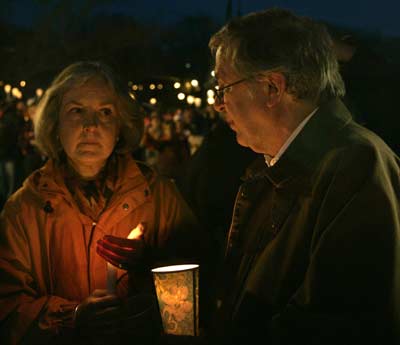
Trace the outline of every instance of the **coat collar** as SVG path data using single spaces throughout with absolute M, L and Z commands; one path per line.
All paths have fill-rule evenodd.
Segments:
M 133 209 L 147 200 L 149 196 L 149 186 L 145 178 L 133 158 L 129 155 L 120 155 L 117 157 L 118 173 L 118 177 L 115 185 L 114 196 L 112 197 L 110 205 L 120 203 L 130 205 L 130 209 Z M 26 182 L 26 187 L 32 190 L 40 199 L 44 206 L 50 203 L 52 208 L 56 208 L 60 202 L 65 201 L 71 204 L 75 203 L 73 199 L 65 185 L 62 172 L 55 160 L 49 159 L 43 167 L 30 176 Z
M 245 174 L 244 180 L 266 177 L 277 187 L 281 186 L 294 177 L 308 175 L 320 161 L 327 150 L 334 145 L 338 132 L 349 123 L 352 119 L 351 115 L 343 103 L 339 99 L 335 99 L 322 104 L 314 115 L 295 139 L 284 154 L 276 164 L 269 168 L 264 161 L 263 157 L 259 157 L 248 169 Z

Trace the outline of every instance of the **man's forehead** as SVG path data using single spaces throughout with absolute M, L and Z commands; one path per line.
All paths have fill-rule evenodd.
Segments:
M 219 47 L 216 53 L 215 58 L 215 65 L 214 69 L 215 77 L 218 80 L 229 80 L 236 76 L 236 74 L 231 66 L 231 65 L 230 61 L 227 61 L 227 59 L 226 55 L 222 53 L 221 47 Z

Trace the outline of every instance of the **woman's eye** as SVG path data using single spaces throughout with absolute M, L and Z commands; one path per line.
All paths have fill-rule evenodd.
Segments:
M 77 107 L 73 107 L 69 109 L 69 112 L 74 114 L 78 114 L 82 113 L 82 108 Z
M 112 109 L 108 108 L 104 108 L 100 110 L 101 114 L 107 116 L 109 116 L 113 114 L 113 113 Z

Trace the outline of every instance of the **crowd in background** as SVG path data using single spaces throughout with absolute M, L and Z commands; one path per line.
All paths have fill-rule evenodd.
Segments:
M 155 168 L 162 174 L 174 179 L 179 175 L 183 164 L 195 153 L 202 143 L 203 139 L 212 128 L 216 121 L 219 115 L 210 107 L 199 110 L 196 108 L 187 107 L 189 108 L 177 108 L 168 112 L 160 112 L 155 110 L 151 110 L 146 114 L 145 121 L 145 129 L 140 148 L 136 154 L 138 159 L 144 161 Z
M 398 137 L 400 122 L 396 112 L 397 103 L 399 66 L 377 52 L 368 43 L 352 41 L 352 36 L 332 32 L 338 59 L 341 66 L 341 73 L 346 85 L 346 94 L 344 101 L 357 121 L 378 134 L 398 155 L 400 151 L 400 141 Z M 200 147 L 204 139 L 221 118 L 211 105 L 199 108 L 193 106 L 173 107 L 163 111 L 146 103 L 143 107 L 145 129 L 139 150 L 133 153 L 135 157 L 153 167 L 160 173 L 174 179 L 181 177 L 193 168 L 184 165 Z M 21 186 L 25 178 L 34 170 L 40 167 L 47 159 L 35 148 L 33 124 L 36 106 L 40 100 L 36 97 L 25 100 L 12 99 L 0 101 L 0 210 L 8 197 Z M 192 165 L 209 164 L 202 159 L 200 163 L 196 159 Z M 234 144 L 231 152 L 235 152 L 236 142 Z M 185 195 L 186 184 L 181 189 Z

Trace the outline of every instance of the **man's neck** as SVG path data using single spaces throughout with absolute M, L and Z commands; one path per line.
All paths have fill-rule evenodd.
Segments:
M 292 100 L 288 102 L 285 102 L 279 110 L 280 114 L 278 118 L 279 123 L 278 125 L 281 130 L 281 132 L 274 146 L 273 151 L 267 154 L 274 157 L 292 134 L 304 119 L 308 116 L 317 108 L 317 104 L 305 101 Z

